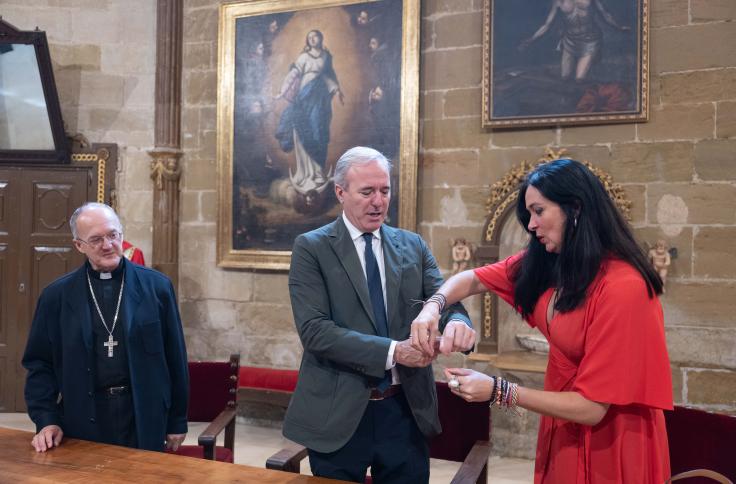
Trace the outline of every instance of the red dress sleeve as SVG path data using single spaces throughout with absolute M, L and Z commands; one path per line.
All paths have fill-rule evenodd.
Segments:
M 514 289 L 511 277 L 514 265 L 522 258 L 524 252 L 520 252 L 501 261 L 474 269 L 475 275 L 488 290 L 496 294 L 502 299 L 514 308 Z M 530 320 L 526 321 L 532 326 L 535 325 Z
M 657 297 L 649 297 L 646 284 L 640 274 L 627 264 L 617 261 L 611 263 L 619 268 L 608 272 L 593 291 L 591 304 L 587 306 L 586 320 L 590 321 L 585 330 L 584 355 L 579 365 L 573 389 L 592 401 L 620 405 L 636 404 L 665 409 L 672 409 L 672 390 L 671 375 L 665 339 L 662 307 Z

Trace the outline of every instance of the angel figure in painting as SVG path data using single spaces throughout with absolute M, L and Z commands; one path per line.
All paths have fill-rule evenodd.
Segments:
M 600 52 L 603 35 L 597 20 L 598 15 L 609 25 L 621 31 L 629 31 L 629 27 L 619 25 L 612 16 L 605 8 L 601 0 L 553 0 L 551 8 L 542 26 L 530 37 L 521 42 L 518 49 L 523 51 L 532 43 L 548 32 L 559 12 L 562 17 L 563 23 L 562 36 L 556 49 L 562 52 L 561 63 L 561 77 L 568 80 L 574 72 L 576 81 L 580 82 L 586 79 L 594 60 Z
M 295 191 L 303 196 L 320 194 L 327 188 L 332 176 L 332 170 L 326 171 L 325 166 L 330 136 L 330 126 L 332 118 L 332 99 L 336 94 L 342 105 L 345 101 L 332 64 L 332 55 L 323 45 L 324 36 L 320 30 L 311 30 L 306 37 L 306 45 L 290 68 L 275 99 L 284 99 L 289 103 L 282 113 L 275 135 L 283 152 L 295 152 L 296 163 L 294 169 L 289 170 L 290 181 Z

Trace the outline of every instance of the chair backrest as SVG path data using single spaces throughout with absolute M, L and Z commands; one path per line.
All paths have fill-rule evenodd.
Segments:
M 240 366 L 238 387 L 256 388 L 266 390 L 290 392 L 294 393 L 298 378 L 298 370 L 290 369 L 280 369 L 264 367 L 246 366 Z
M 476 441 L 490 441 L 491 415 L 488 402 L 469 403 L 453 394 L 445 382 L 436 382 L 439 418 L 442 426 L 442 433 L 430 441 L 430 457 L 438 459 L 460 462 L 464 460 Z
M 736 417 L 683 407 L 677 405 L 673 411 L 664 411 L 669 442 L 671 470 L 673 476 L 682 472 L 694 469 L 707 469 L 718 472 L 731 479 L 736 479 Z M 697 480 L 691 479 L 686 483 L 707 482 L 713 482 L 708 479 Z
M 190 394 L 188 412 L 188 420 L 198 422 L 210 422 L 228 406 L 232 407 L 236 406 L 240 354 L 232 354 L 228 362 L 189 362 Z

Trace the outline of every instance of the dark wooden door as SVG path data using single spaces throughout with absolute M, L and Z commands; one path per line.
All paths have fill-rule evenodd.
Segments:
M 17 373 L 16 369 L 17 353 L 17 322 L 18 303 L 17 292 L 19 249 L 19 213 L 18 209 L 20 193 L 19 173 L 9 173 L 5 170 L 0 170 L 0 412 L 15 411 L 15 398 Z
M 37 299 L 44 287 L 55 279 L 79 266 L 85 258 L 73 247 L 68 220 L 74 210 L 88 199 L 91 189 L 89 167 L 60 166 L 56 167 L 0 167 L 0 318 L 0 411 L 25 411 L 23 391 L 25 372 L 20 365 Z

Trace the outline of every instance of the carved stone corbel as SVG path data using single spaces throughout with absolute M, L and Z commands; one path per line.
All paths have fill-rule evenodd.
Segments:
M 179 165 L 179 159 L 183 153 L 179 150 L 175 150 L 164 148 L 157 148 L 148 152 L 154 158 L 151 164 L 151 178 L 155 183 L 156 190 L 164 190 L 164 180 L 177 183 L 181 176 L 181 169 Z

